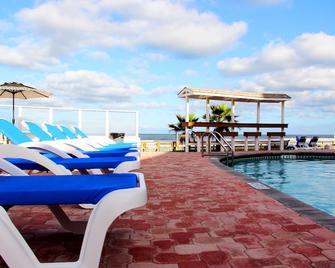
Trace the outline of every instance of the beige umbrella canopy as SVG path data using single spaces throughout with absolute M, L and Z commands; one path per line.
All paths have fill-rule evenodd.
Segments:
M 0 98 L 11 98 L 13 107 L 12 108 L 13 114 L 12 119 L 12 123 L 15 124 L 15 98 L 21 99 L 42 98 L 47 98 L 52 94 L 45 91 L 39 90 L 35 88 L 28 86 L 25 85 L 21 83 L 13 82 L 7 83 L 7 82 L 1 85 L 0 86 Z

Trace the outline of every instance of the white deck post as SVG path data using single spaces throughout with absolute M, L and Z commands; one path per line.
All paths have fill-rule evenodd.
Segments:
M 49 124 L 53 124 L 54 120 L 53 121 L 54 113 L 54 109 L 53 108 L 49 108 L 48 119 Z
M 206 122 L 209 122 L 210 118 L 209 109 L 210 111 L 210 101 L 208 97 L 206 99 Z M 209 131 L 209 127 L 207 127 L 206 130 Z
M 105 112 L 105 135 L 108 139 L 110 130 L 110 125 L 109 121 L 110 121 L 109 111 L 107 109 Z
M 210 118 L 209 112 L 210 108 L 210 101 L 208 97 L 206 99 L 206 122 L 209 122 Z M 207 136 L 207 152 L 209 152 L 210 140 L 209 142 L 210 136 Z M 209 127 L 206 127 L 206 132 L 209 132 Z
M 285 114 L 284 112 L 285 108 L 285 103 L 283 100 L 281 103 L 281 124 L 284 124 L 285 120 L 284 118 Z M 284 150 L 284 137 L 280 137 L 280 149 L 281 151 Z M 284 132 L 284 128 L 281 128 L 281 131 Z
M 185 126 L 185 152 L 189 152 L 189 139 L 188 126 Z M 189 121 L 189 98 L 190 97 L 186 96 L 186 109 L 185 122 L 188 123 Z
M 256 121 L 258 125 L 260 122 L 260 103 L 261 102 L 257 101 L 257 116 Z M 257 135 L 255 138 L 255 150 L 258 151 L 259 151 L 259 138 Z M 257 133 L 259 130 L 259 128 L 257 128 Z
M 231 102 L 232 118 L 232 123 L 235 123 L 235 102 L 233 99 Z M 231 138 L 231 145 L 234 152 L 235 152 L 235 138 L 233 135 Z M 234 131 L 234 127 L 233 126 L 232 131 Z

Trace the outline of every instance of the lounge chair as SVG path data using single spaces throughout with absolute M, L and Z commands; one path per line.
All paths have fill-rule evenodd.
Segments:
M 93 144 L 94 141 L 91 139 L 76 139 L 78 138 L 73 139 L 69 138 L 66 134 L 64 134 L 62 130 L 57 126 L 44 123 L 46 124 L 41 124 L 43 125 L 45 129 L 55 140 L 59 140 L 65 143 L 75 147 L 75 148 L 86 151 L 91 151 L 94 149 L 100 151 L 108 151 L 108 152 L 116 150 L 132 150 L 133 153 L 135 149 L 139 157 L 138 152 L 136 148 L 136 145 L 132 144 L 108 144 L 98 148 L 98 146 L 96 142 Z
M 317 144 L 319 138 L 317 136 L 313 136 L 310 140 L 308 144 L 308 147 L 313 148 L 318 148 L 319 146 Z
M 100 137 L 96 138 L 87 138 L 85 139 L 79 138 L 79 140 L 87 142 L 89 144 L 99 150 L 115 150 L 113 149 L 120 150 L 134 150 L 138 151 L 138 147 L 137 143 L 132 142 L 130 143 L 117 143 L 114 141 L 109 139 L 108 138 L 109 142 L 108 144 L 101 142 L 99 142 Z M 70 139 L 73 140 L 78 140 L 78 138 L 75 133 L 74 133 L 67 127 L 59 124 L 58 129 L 65 135 Z
M 94 173 L 100 173 L 94 169 L 99 169 L 105 172 L 109 172 L 109 169 L 113 169 L 113 173 L 119 173 L 126 172 L 140 168 L 140 161 L 135 157 L 128 156 L 122 157 L 99 157 L 91 158 L 77 151 L 73 148 L 70 149 L 71 155 L 62 150 L 67 147 L 56 148 L 53 142 L 52 145 L 39 142 L 32 142 L 32 140 L 15 126 L 6 120 L 0 119 L 0 133 L 4 134 L 14 144 L 37 150 L 44 153 L 56 163 L 62 165 L 68 169 L 73 170 L 77 169 L 82 171 L 85 170 L 95 170 Z M 44 169 L 35 164 L 28 161 L 11 159 L 11 161 L 22 168 L 33 170 L 35 169 L 40 170 Z M 73 155 L 78 158 L 72 158 Z
M 288 150 L 301 149 L 308 148 L 308 145 L 306 143 L 306 137 L 304 136 L 296 136 L 296 145 L 288 145 L 287 148 Z
M 99 137 L 93 138 L 90 137 L 80 129 L 77 127 L 73 127 L 73 130 L 77 137 L 83 139 L 94 139 L 95 141 L 104 145 L 115 144 L 115 141 L 105 137 Z M 123 140 L 124 140 L 125 144 L 128 144 L 137 145 L 137 148 L 140 148 L 141 144 L 140 143 L 140 139 L 137 137 L 131 137 L 125 136 Z M 121 143 L 116 143 L 119 144 Z
M 0 169 L 12 176 L 2 176 L 0 180 L 0 240 L 0 255 L 10 268 L 46 268 L 50 267 L 57 268 L 80 268 L 94 268 L 98 267 L 107 230 L 113 221 L 121 214 L 131 209 L 145 205 L 147 201 L 147 193 L 143 175 L 139 173 L 96 175 L 71 175 L 71 172 L 60 166 L 38 153 L 29 149 L 13 145 L 1 145 L 0 156 Z M 78 261 L 72 262 L 46 263 L 40 263 L 33 252 L 9 217 L 6 210 L 15 205 L 47 205 L 55 215 L 61 224 L 72 232 L 84 234 L 83 241 Z M 79 204 L 82 203 L 90 203 L 96 205 L 91 214 L 88 222 L 70 220 L 60 206 L 66 204 Z M 26 173 L 4 159 L 8 158 L 18 158 L 34 162 L 50 171 L 55 175 L 41 176 L 28 176 Z
M 61 149 L 67 150 L 65 151 L 71 154 L 71 148 L 69 151 L 69 145 L 82 153 L 87 155 L 90 157 L 112 157 L 133 156 L 139 158 L 139 152 L 135 149 L 122 149 L 124 148 L 118 149 L 118 148 L 106 150 L 99 150 L 92 146 L 87 144 L 71 143 L 68 139 L 64 139 L 58 140 L 54 140 L 52 136 L 43 129 L 37 124 L 29 121 L 22 121 L 21 123 L 23 127 L 24 127 L 34 135 L 39 141 L 47 143 L 56 146 L 60 145 Z M 61 145 L 65 144 L 65 148 Z
M 96 140 L 88 139 L 90 138 L 83 139 L 79 139 L 75 137 L 69 136 L 68 133 L 64 133 L 58 126 L 50 124 L 45 123 L 41 125 L 43 125 L 46 131 L 48 131 L 53 138 L 59 140 L 67 140 L 76 144 L 78 143 L 80 144 L 87 143 L 94 147 L 97 145 L 92 145 L 92 143 L 98 144 Z M 132 143 L 128 144 L 122 143 L 116 143 L 110 140 L 110 144 L 104 144 L 102 148 L 98 148 L 101 150 L 120 149 L 130 149 L 138 147 L 136 146 L 138 145 Z

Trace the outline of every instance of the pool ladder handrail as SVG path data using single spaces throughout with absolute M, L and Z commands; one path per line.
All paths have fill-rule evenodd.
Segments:
M 234 160 L 234 151 L 232 147 L 229 143 L 219 132 L 215 131 L 207 131 L 201 134 L 201 153 L 202 157 L 207 156 L 224 156 L 226 161 L 227 166 L 228 164 L 232 165 Z M 211 140 L 212 136 L 219 144 L 221 149 L 222 147 L 224 151 L 223 153 L 220 149 L 220 152 L 213 152 L 211 151 L 212 143 L 211 145 L 212 138 Z M 208 137 L 207 144 L 207 153 L 205 153 L 204 140 L 205 135 L 206 136 Z

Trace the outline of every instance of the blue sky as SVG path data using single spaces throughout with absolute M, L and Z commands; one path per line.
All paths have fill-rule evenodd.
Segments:
M 335 98 L 335 39 L 334 18 L 335 2 L 330 0 L 315 1 L 309 0 L 154 0 L 29 1 L 7 1 L 0 10 L 0 81 L 18 81 L 51 91 L 55 95 L 49 100 L 33 101 L 34 104 L 88 108 L 127 109 L 140 111 L 141 133 L 168 133 L 167 123 L 175 122 L 175 113 L 184 113 L 184 103 L 175 96 L 184 86 L 231 89 L 250 91 L 281 92 L 289 94 L 294 99 L 287 105 L 286 120 L 289 124 L 288 133 L 310 133 L 335 134 L 334 104 Z M 255 105 L 238 105 L 236 111 L 241 122 L 255 122 Z M 263 105 L 261 119 L 266 122 L 279 122 L 279 106 Z M 200 117 L 203 113 L 204 103 L 192 102 L 191 107 Z M 9 101 L 1 100 L 4 105 Z

